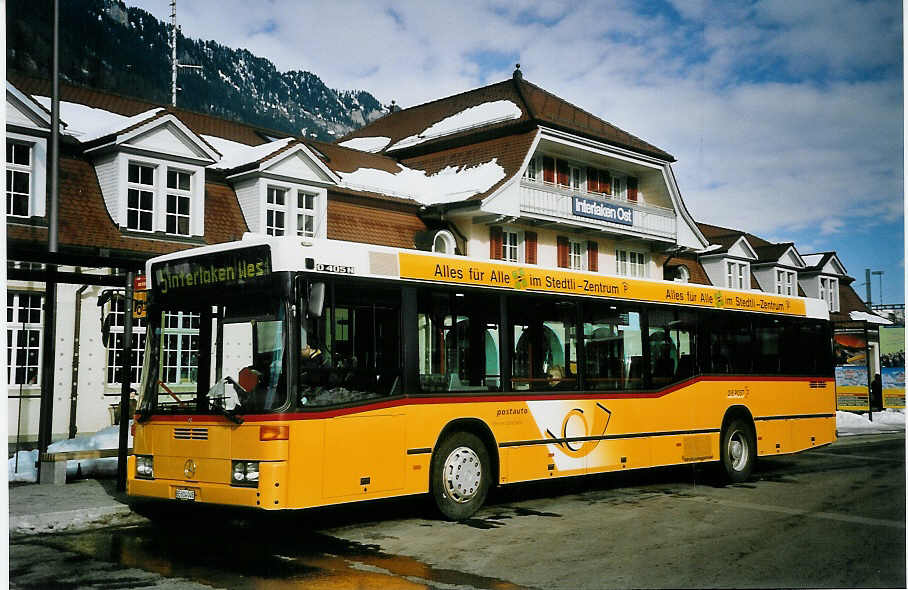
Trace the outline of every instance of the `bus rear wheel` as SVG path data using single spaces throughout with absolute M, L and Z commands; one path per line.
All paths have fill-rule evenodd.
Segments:
M 458 432 L 444 439 L 432 456 L 431 473 L 431 493 L 440 512 L 448 519 L 457 521 L 467 519 L 476 513 L 485 501 L 490 484 L 491 472 L 489 454 L 483 442 L 476 436 L 468 432 Z
M 747 480 L 752 472 L 756 457 L 756 444 L 754 438 L 754 432 L 750 424 L 741 419 L 733 419 L 723 431 L 720 443 L 720 456 L 727 480 L 732 483 L 739 483 Z

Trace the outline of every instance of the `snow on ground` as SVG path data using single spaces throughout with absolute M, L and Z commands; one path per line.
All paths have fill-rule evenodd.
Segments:
M 119 426 L 110 426 L 91 435 L 62 440 L 49 445 L 48 453 L 71 451 L 117 449 L 119 445 Z M 71 460 L 67 462 L 67 475 L 73 477 L 79 472 L 85 477 L 110 476 L 115 476 L 117 469 L 117 456 L 108 458 Z M 8 460 L 8 473 L 10 482 L 37 482 L 37 469 L 35 465 L 38 459 L 38 450 L 18 451 L 18 466 L 16 455 Z M 133 442 L 131 433 L 128 438 L 128 446 L 132 448 Z
M 402 139 L 389 148 L 388 151 L 404 148 L 446 135 L 485 125 L 522 117 L 522 111 L 517 105 L 508 100 L 500 100 L 485 103 L 469 108 L 435 123 L 418 134 Z
M 903 409 L 887 409 L 880 412 L 872 412 L 872 422 L 866 413 L 858 413 L 842 411 L 837 411 L 836 417 L 837 436 L 846 436 L 862 434 L 870 434 L 905 430 L 905 414 Z
M 495 159 L 473 167 L 448 167 L 428 177 L 425 172 L 408 168 L 399 164 L 401 171 L 395 174 L 376 169 L 362 168 L 350 173 L 339 172 L 345 186 L 350 188 L 408 197 L 427 205 L 460 201 L 485 191 L 505 177 L 505 172 Z
M 60 101 L 60 118 L 67 126 L 66 133 L 75 137 L 83 143 L 91 141 L 129 127 L 154 116 L 163 109 L 157 108 L 141 113 L 132 117 L 123 116 L 109 111 L 71 102 Z M 50 111 L 52 100 L 48 97 L 35 96 L 35 100 Z
M 294 138 L 286 138 L 256 146 L 252 146 L 209 135 L 200 136 L 219 152 L 224 157 L 219 161 L 209 167 L 213 169 L 227 170 L 261 160 L 287 146 Z
M 339 143 L 338 145 L 360 151 L 375 153 L 380 151 L 386 147 L 390 142 L 390 138 L 379 136 L 373 137 L 358 137 Z

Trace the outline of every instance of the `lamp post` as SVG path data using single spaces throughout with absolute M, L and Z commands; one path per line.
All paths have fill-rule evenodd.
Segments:
M 872 271 L 871 274 L 879 276 L 879 296 L 878 294 L 879 302 L 877 303 L 881 304 L 883 303 L 882 290 L 882 276 L 885 272 L 881 270 L 879 271 Z

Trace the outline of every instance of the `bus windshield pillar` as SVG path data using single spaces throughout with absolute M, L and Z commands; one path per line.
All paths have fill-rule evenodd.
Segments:
M 500 324 L 499 337 L 499 366 L 501 391 L 506 392 L 512 390 L 511 378 L 512 374 L 511 359 L 511 337 L 513 332 L 508 320 L 508 299 L 506 294 L 499 295 L 499 320 Z
M 403 330 L 402 339 L 403 347 L 402 378 L 403 392 L 419 391 L 418 367 L 419 363 L 419 338 L 417 316 L 417 291 L 415 287 L 405 286 L 401 290 L 401 323 Z
M 211 368 L 211 353 L 204 353 L 211 350 L 212 337 L 213 333 L 212 326 L 213 315 L 211 306 L 207 305 L 202 311 L 200 315 L 199 336 L 199 352 L 197 376 L 197 389 L 196 404 L 199 411 L 207 411 L 207 407 L 208 403 L 206 397 L 211 386 L 210 382 Z

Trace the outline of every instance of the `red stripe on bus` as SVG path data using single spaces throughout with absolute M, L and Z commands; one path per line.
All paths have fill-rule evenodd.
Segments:
M 590 392 L 534 394 L 515 393 L 475 396 L 462 396 L 455 393 L 439 396 L 409 396 L 352 407 L 339 408 L 330 410 L 273 414 L 240 414 L 245 423 L 252 423 L 289 420 L 308 420 L 330 418 L 345 415 L 362 413 L 400 406 L 449 403 L 462 403 L 532 401 L 541 401 L 607 399 L 650 399 L 659 398 L 701 381 L 713 382 L 726 381 L 750 381 L 791 382 L 806 381 L 834 383 L 834 378 L 826 377 L 804 377 L 758 376 L 736 377 L 711 375 L 692 378 L 657 391 L 633 392 Z M 232 423 L 227 418 L 218 416 L 180 415 L 157 415 L 150 418 L 150 422 L 168 422 L 172 421 L 202 423 Z

